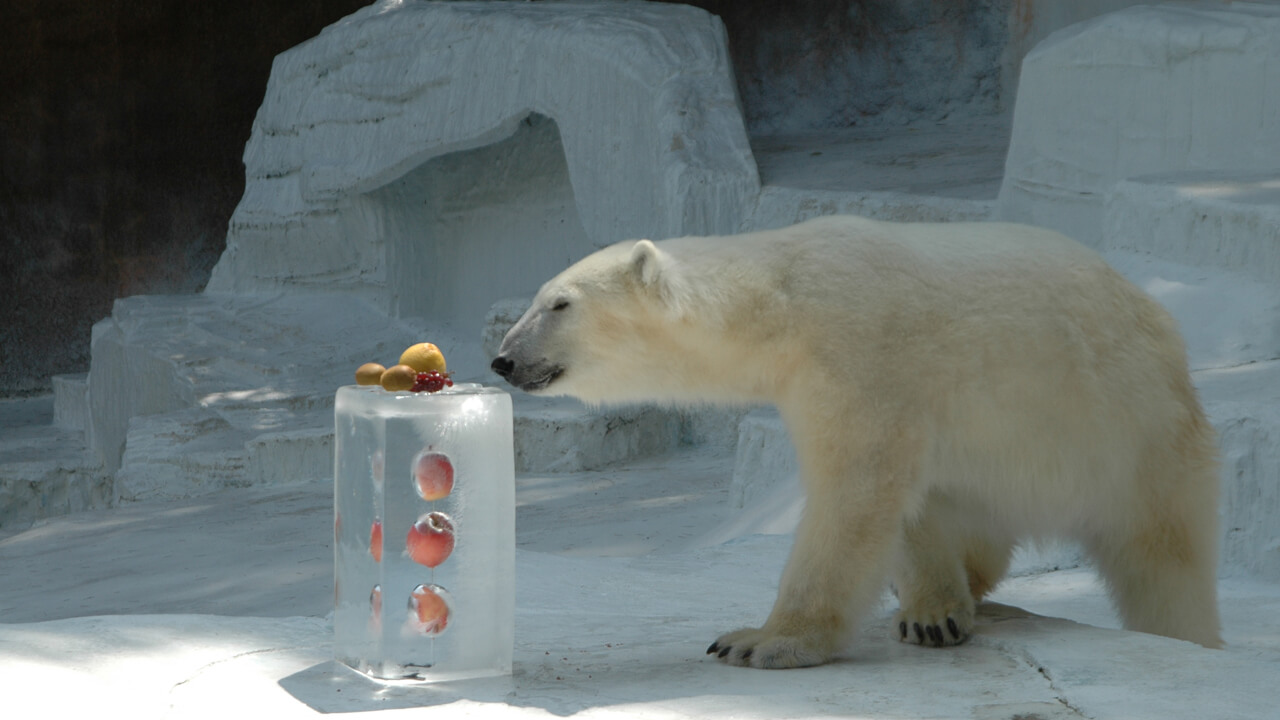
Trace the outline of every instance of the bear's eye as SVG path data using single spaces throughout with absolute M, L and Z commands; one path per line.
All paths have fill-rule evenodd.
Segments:
M 570 304 L 567 299 L 559 299 L 552 305 L 551 310 L 556 312 L 565 310 Z

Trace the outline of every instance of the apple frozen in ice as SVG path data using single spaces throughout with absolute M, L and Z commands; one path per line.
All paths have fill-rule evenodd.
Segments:
M 431 512 L 420 517 L 410 529 L 406 538 L 406 550 L 410 558 L 416 562 L 430 568 L 435 568 L 444 562 L 452 552 L 455 543 L 454 530 L 451 520 L 445 514 L 438 512 Z
M 370 552 L 375 562 L 380 562 L 382 557 L 383 543 L 383 530 L 382 523 L 379 519 L 375 519 L 372 525 L 370 535 Z
M 382 592 L 381 585 L 378 584 L 373 587 L 369 598 L 370 608 L 370 612 L 368 620 L 368 632 L 376 634 L 380 633 L 382 624 Z
M 446 497 L 452 490 L 454 482 L 454 467 L 448 457 L 442 453 L 436 452 L 425 452 L 420 454 L 414 464 L 414 478 L 417 491 L 420 497 L 428 501 L 434 501 Z
M 437 635 L 446 629 L 449 618 L 449 605 L 446 591 L 438 585 L 427 584 L 418 586 L 413 590 L 408 604 L 409 610 L 409 623 L 416 631 L 429 635 Z

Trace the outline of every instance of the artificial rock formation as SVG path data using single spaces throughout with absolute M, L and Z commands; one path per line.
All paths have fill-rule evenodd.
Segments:
M 356 292 L 395 315 L 414 314 L 478 328 L 489 305 L 503 297 L 529 292 L 554 272 L 603 244 L 634 237 L 734 231 L 758 192 L 758 180 L 738 106 L 723 27 L 717 17 L 687 5 L 640 3 L 531 4 L 411 3 L 385 1 L 358 12 L 278 57 L 245 154 L 248 188 L 230 223 L 227 249 L 208 284 L 211 292 L 316 289 Z
M 997 212 L 1003 219 L 1052 227 L 1096 248 L 1101 242 L 1103 199 L 1117 182 L 1137 176 L 1183 171 L 1276 172 L 1280 164 L 1280 5 L 1235 2 L 1219 5 L 1163 4 L 1128 8 L 1059 30 L 1027 54 L 1023 62 L 1011 139 Z

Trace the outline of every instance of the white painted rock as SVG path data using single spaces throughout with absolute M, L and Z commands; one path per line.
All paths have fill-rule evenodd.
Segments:
M 731 505 L 736 508 L 745 508 L 766 495 L 776 486 L 798 477 L 799 465 L 785 424 L 776 409 L 770 407 L 756 409 L 746 414 L 739 425 L 733 474 L 729 490 Z M 795 485 L 796 493 L 800 486 Z
M 1184 172 L 1145 176 L 1118 182 L 1105 198 L 1104 247 L 1152 254 L 1187 265 L 1213 267 L 1245 275 L 1257 281 L 1280 288 L 1280 157 L 1274 157 L 1276 168 L 1268 172 Z
M 1101 241 L 1103 195 L 1119 180 L 1147 174 L 1189 170 L 1265 171 L 1274 169 L 1280 150 L 1280 5 L 1247 3 L 1196 6 L 1169 4 L 1133 7 L 1066 28 L 1048 37 L 1024 58 L 1015 110 L 1011 142 L 997 211 L 1000 218 L 1052 227 L 1096 248 Z
M 735 231 L 760 188 L 740 112 L 720 19 L 689 5 L 647 3 L 406 3 L 383 1 L 361 10 L 277 57 L 244 157 L 248 177 L 244 196 L 230 222 L 228 245 L 207 286 L 213 291 L 337 290 L 360 294 L 392 314 L 429 317 L 478 330 L 490 304 L 503 297 L 531 293 L 548 277 L 599 245 L 630 238 Z
M 225 484 L 272 484 L 298 474 L 298 480 L 311 480 L 329 452 L 327 444 L 307 434 L 321 427 L 332 431 L 332 397 L 337 386 L 354 383 L 354 368 L 370 360 L 392 365 L 404 348 L 421 340 L 421 331 L 341 294 L 300 294 L 279 296 L 206 294 L 191 296 L 139 296 L 117 301 L 111 316 L 95 325 L 88 393 L 89 415 L 88 446 L 109 473 L 128 467 L 116 494 L 123 498 L 180 497 L 216 489 Z M 451 358 L 461 368 L 477 368 L 480 361 L 462 350 Z M 443 347 L 459 346 L 455 338 L 434 331 L 430 336 Z M 237 479 L 234 473 L 247 465 L 260 470 Z M 279 469 L 266 469 L 273 459 L 285 463 Z M 216 457 L 222 452 L 229 454 L 226 463 Z

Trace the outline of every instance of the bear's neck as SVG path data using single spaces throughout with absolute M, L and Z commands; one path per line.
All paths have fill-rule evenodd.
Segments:
M 665 330 L 674 345 L 667 355 L 672 358 L 671 377 L 681 395 L 695 402 L 726 404 L 778 403 L 785 394 L 793 376 L 803 362 L 801 325 L 788 315 L 790 303 L 772 278 L 759 277 L 759 273 L 731 260 L 715 266 L 694 269 L 708 274 L 706 278 L 692 275 L 689 279 L 694 287 L 714 287 L 716 291 L 697 298 L 685 313 L 685 319 L 673 321 Z

